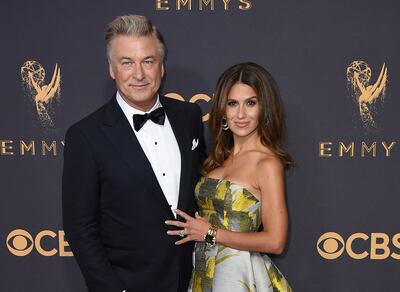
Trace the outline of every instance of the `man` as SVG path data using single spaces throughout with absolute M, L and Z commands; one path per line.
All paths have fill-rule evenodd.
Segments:
M 179 208 L 193 214 L 196 209 L 193 193 L 201 161 L 204 157 L 201 115 L 199 106 L 159 96 L 158 92 L 164 72 L 165 43 L 159 31 L 143 16 L 132 15 L 118 17 L 108 25 L 106 37 L 110 76 L 115 80 L 117 91 L 111 101 L 67 130 L 65 142 L 62 196 L 64 229 L 68 240 L 83 274 L 89 291 L 101 292 L 142 291 L 186 291 L 191 273 L 192 246 L 175 246 L 175 239 L 167 235 L 166 220 L 175 220 L 173 210 Z

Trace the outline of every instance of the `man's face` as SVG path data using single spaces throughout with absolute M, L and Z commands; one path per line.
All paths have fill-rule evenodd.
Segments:
M 143 111 L 148 111 L 154 105 L 164 72 L 164 67 L 159 55 L 159 44 L 157 40 L 154 36 L 131 36 L 119 35 L 112 40 L 111 47 L 111 60 L 109 66 L 110 77 L 115 80 L 117 89 L 126 102 L 133 107 Z

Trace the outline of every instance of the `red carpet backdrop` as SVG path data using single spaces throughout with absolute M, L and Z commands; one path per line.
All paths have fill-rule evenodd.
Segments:
M 400 231 L 399 227 L 400 179 L 399 109 L 400 105 L 400 4 L 396 1 L 339 1 L 211 0 L 153 0 L 39 1 L 3 1 L 0 10 L 1 60 L 0 133 L 0 269 L 0 291 L 47 291 L 70 292 L 85 291 L 84 282 L 64 234 L 61 219 L 61 180 L 65 131 L 69 126 L 96 109 L 112 97 L 115 87 L 108 74 L 104 37 L 105 25 L 120 14 L 142 14 L 147 16 L 163 31 L 169 50 L 162 93 L 171 97 L 199 104 L 204 114 L 205 125 L 208 119 L 209 103 L 218 76 L 227 67 L 237 62 L 252 61 L 266 67 L 276 78 L 280 87 L 287 117 L 289 137 L 288 146 L 296 161 L 296 167 L 287 174 L 287 198 L 290 216 L 290 232 L 286 252 L 273 259 L 289 280 L 295 291 L 351 292 L 356 291 L 399 291 Z M 204 127 L 209 141 L 208 128 Z

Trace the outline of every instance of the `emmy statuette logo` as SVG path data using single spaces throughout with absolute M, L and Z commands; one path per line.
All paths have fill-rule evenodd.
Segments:
M 387 66 L 383 64 L 376 82 L 372 84 L 371 81 L 372 71 L 368 64 L 363 61 L 358 60 L 351 63 L 347 69 L 347 80 L 350 93 L 355 99 L 358 105 L 360 117 L 364 127 L 367 129 L 372 129 L 376 127 L 374 116 L 376 113 L 376 104 L 378 101 L 383 102 L 387 85 L 388 77 Z
M 25 91 L 32 99 L 34 101 L 37 115 L 43 127 L 48 128 L 54 128 L 54 123 L 53 118 L 54 112 L 52 107 L 54 100 L 59 101 L 61 88 L 61 74 L 59 64 L 55 64 L 53 75 L 49 83 L 45 83 L 46 77 L 46 73 L 44 68 L 39 62 L 32 60 L 28 60 L 21 66 L 21 77 Z
M 369 65 L 365 61 L 357 60 L 352 62 L 347 68 L 346 72 L 348 91 L 351 97 L 353 97 L 357 105 L 357 115 L 359 115 L 364 128 L 367 132 L 379 130 L 376 119 L 382 106 L 383 106 L 388 82 L 388 69 L 384 62 L 382 66 L 374 83 L 372 80 L 372 71 Z M 319 142 L 318 152 L 318 156 L 322 158 L 330 158 L 334 157 L 343 158 L 348 158 L 361 157 L 359 158 L 392 157 L 396 151 L 395 148 L 397 141 L 390 139 L 378 141 L 368 138 L 360 140 L 352 139 L 327 139 Z

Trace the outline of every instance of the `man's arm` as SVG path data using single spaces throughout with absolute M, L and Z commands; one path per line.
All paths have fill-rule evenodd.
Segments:
M 65 139 L 63 176 L 62 181 L 62 198 L 63 220 L 64 227 L 67 239 L 69 243 L 86 281 L 89 291 L 122 291 L 124 288 L 122 283 L 116 275 L 107 257 L 106 252 L 100 238 L 99 230 L 100 202 L 99 198 L 100 190 L 100 184 L 98 174 L 99 171 L 92 151 L 86 137 L 81 132 L 77 127 L 72 127 L 67 131 Z

